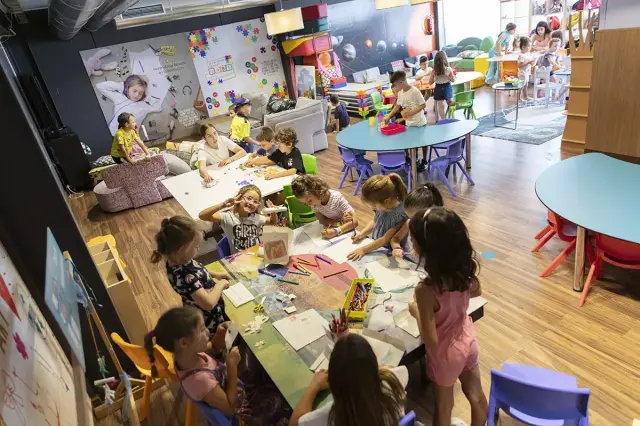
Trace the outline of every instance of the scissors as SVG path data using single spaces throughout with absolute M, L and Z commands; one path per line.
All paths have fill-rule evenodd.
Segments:
M 264 312 L 264 306 L 263 304 L 266 298 L 266 297 L 267 296 L 263 297 L 260 303 L 254 307 L 253 311 L 255 312 L 253 313 L 260 313 Z

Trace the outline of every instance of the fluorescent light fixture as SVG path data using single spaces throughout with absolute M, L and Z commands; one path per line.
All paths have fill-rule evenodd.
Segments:
M 392 8 L 401 6 L 405 6 L 408 4 L 408 0 L 375 0 L 375 6 L 377 10 Z
M 294 31 L 305 28 L 300 7 L 297 8 L 294 8 L 265 14 L 264 16 L 268 35 L 275 35 Z
M 415 5 L 429 3 L 436 2 L 439 0 L 412 0 L 410 1 L 411 5 Z

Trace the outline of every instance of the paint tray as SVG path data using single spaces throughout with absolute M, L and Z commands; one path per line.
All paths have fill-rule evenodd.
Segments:
M 368 302 L 374 289 L 374 279 L 357 278 L 352 281 L 351 286 L 347 294 L 343 307 L 348 313 L 348 319 L 355 321 L 362 321 L 366 318 Z M 354 295 L 359 284 L 364 285 L 369 283 L 371 286 L 368 292 L 368 296 L 361 310 L 351 310 L 351 302 Z
M 396 123 L 393 123 L 381 128 L 380 132 L 384 135 L 388 135 L 386 136 L 397 134 L 405 131 L 406 127 L 404 125 Z

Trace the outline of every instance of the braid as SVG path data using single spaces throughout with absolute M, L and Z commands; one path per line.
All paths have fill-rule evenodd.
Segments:
M 157 377 L 158 373 L 157 369 L 155 365 L 154 343 L 153 342 L 155 334 L 154 329 L 152 331 L 146 334 L 144 338 L 144 347 L 148 355 L 150 361 L 152 378 Z

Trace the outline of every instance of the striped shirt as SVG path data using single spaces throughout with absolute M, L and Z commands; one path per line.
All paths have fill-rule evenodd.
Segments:
M 338 222 L 342 221 L 343 217 L 347 213 L 355 211 L 340 192 L 333 190 L 329 190 L 330 196 L 326 205 L 322 205 L 317 207 L 313 207 L 314 214 L 318 213 L 331 220 L 334 220 Z

